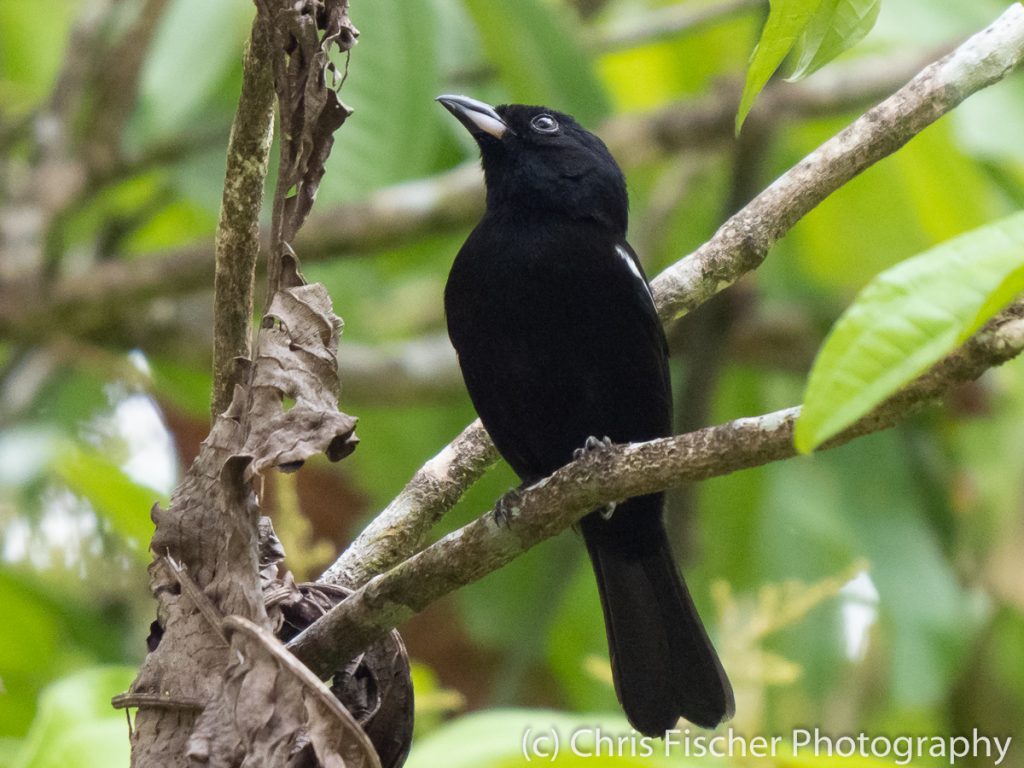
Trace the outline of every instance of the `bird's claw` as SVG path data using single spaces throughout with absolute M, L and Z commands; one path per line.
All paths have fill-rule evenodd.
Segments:
M 576 460 L 606 451 L 613 446 L 612 440 L 607 436 L 600 438 L 593 436 L 589 436 L 582 447 L 575 450 L 573 455 Z M 603 520 L 610 520 L 617 506 L 616 502 L 611 502 L 597 511 Z
M 588 436 L 583 447 L 575 449 L 573 455 L 574 459 L 579 459 L 585 456 L 604 451 L 612 447 L 614 442 L 607 436 L 600 438 L 593 436 Z
M 512 489 L 499 498 L 495 505 L 494 512 L 494 518 L 496 523 L 500 526 L 509 527 L 512 517 L 518 512 L 522 499 L 521 487 Z

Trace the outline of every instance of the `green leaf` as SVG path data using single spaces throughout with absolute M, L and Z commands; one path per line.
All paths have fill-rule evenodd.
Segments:
M 169 357 L 149 357 L 148 362 L 153 374 L 154 393 L 163 407 L 169 405 L 191 417 L 204 418 L 209 415 L 212 380 L 208 367 L 200 369 Z
M 853 669 L 860 673 L 879 665 L 887 671 L 878 687 L 880 704 L 887 712 L 920 711 L 948 700 L 974 642 L 984 611 L 958 581 L 952 562 L 944 555 L 920 490 L 922 479 L 910 466 L 905 434 L 890 429 L 805 460 L 774 463 L 749 471 L 759 477 L 764 490 L 761 498 L 734 499 L 737 505 L 754 507 L 742 520 L 713 517 L 717 509 L 701 509 L 703 540 L 721 539 L 704 557 L 700 570 L 711 570 L 715 578 L 731 578 L 713 558 L 732 541 L 750 559 L 743 565 L 757 576 L 749 588 L 733 583 L 735 594 L 754 593 L 763 585 L 795 579 L 810 583 L 833 576 L 859 558 L 868 562 L 868 574 L 879 595 L 876 626 L 867 634 L 867 661 L 850 656 L 851 625 L 846 616 L 846 598 L 819 607 L 771 639 L 769 648 L 803 667 L 805 675 L 795 687 L 778 692 L 796 709 L 789 710 L 795 721 L 813 719 L 833 698 Z M 702 497 L 702 502 L 722 488 L 719 482 Z M 729 665 L 743 662 L 726 659 L 726 669 L 736 674 Z M 688 584 L 693 569 L 685 569 Z
M 796 449 L 807 453 L 861 417 L 958 346 L 1024 287 L 1024 213 L 1019 213 L 939 245 L 884 272 L 869 283 L 835 325 L 814 362 L 804 400 L 804 408 L 795 428 Z
M 882 0 L 822 0 L 817 12 L 802 33 L 794 49 L 796 61 L 788 80 L 795 81 L 805 78 L 860 41 L 875 26 Z
M 370 3 L 361 3 L 353 18 L 361 33 L 360 42 L 352 51 L 350 66 L 340 57 L 336 63 L 349 74 L 339 95 L 355 111 L 337 134 L 318 196 L 317 210 L 322 210 L 328 204 L 362 198 L 379 187 L 424 175 L 434 170 L 437 154 L 446 132 L 444 111 L 433 100 L 439 92 L 437 17 L 427 0 L 376 0 Z
M 129 734 L 123 713 L 113 709 L 110 704 L 111 697 L 128 689 L 136 670 L 128 667 L 104 667 L 81 671 L 54 684 L 43 693 L 37 716 L 18 756 L 13 763 L 14 768 L 93 768 L 127 766 L 129 762 Z
M 243 47 L 248 39 L 253 13 L 251 5 L 245 3 L 219 2 L 211 3 L 204 0 L 174 0 L 160 21 L 152 45 L 143 66 L 139 97 L 139 111 L 143 131 L 149 139 L 172 137 L 178 132 L 193 128 L 196 121 L 205 119 L 204 108 L 216 94 L 216 90 L 233 68 L 240 68 Z
M 682 756 L 678 747 L 668 756 L 662 741 L 644 740 L 632 730 L 622 716 L 604 714 L 592 715 L 575 715 L 549 710 L 507 709 L 474 714 L 459 718 L 414 744 L 406 766 L 410 768 L 431 768 L 442 765 L 448 768 L 510 768 L 533 762 L 576 768 L 594 765 L 611 768 L 650 768 L 718 765 L 717 762 Z M 622 737 L 629 739 L 618 746 L 602 742 L 604 748 L 599 758 L 593 736 L 599 733 L 610 738 Z
M 959 151 L 951 125 L 943 122 L 924 131 L 902 150 L 844 186 L 816 208 L 789 235 L 781 246 L 794 248 L 789 266 L 798 266 L 800 278 L 807 277 L 813 283 L 815 296 L 828 301 L 834 293 L 842 297 L 843 305 L 874 276 L 898 263 L 907 254 L 914 254 L 1006 215 L 1005 201 L 1000 200 L 976 162 Z M 795 127 L 782 139 L 787 163 L 793 163 L 844 127 L 848 121 L 835 118 Z M 781 295 L 790 300 L 794 280 L 789 278 L 781 288 Z M 779 270 L 779 263 L 766 264 L 766 268 Z
M 771 0 L 770 11 L 759 41 L 753 53 L 736 119 L 736 131 L 739 131 L 751 108 L 756 97 L 790 52 L 813 18 L 824 0 Z
M 476 25 L 482 41 L 485 54 L 498 71 L 504 84 L 510 88 L 512 100 L 524 103 L 543 104 L 571 113 L 584 125 L 592 127 L 610 111 L 608 97 L 596 75 L 591 58 L 580 43 L 580 38 L 565 8 L 537 0 L 518 0 L 514 3 L 489 0 L 466 0 L 465 5 Z
M 3 683 L 3 692 L 0 696 L 0 735 L 7 736 L 22 735 L 30 719 L 36 691 L 45 681 L 44 671 L 40 669 L 40 659 L 55 659 L 61 646 L 61 621 L 50 610 L 50 606 L 36 600 L 32 590 L 26 589 L 12 576 L 0 570 L 0 601 L 4 608 L 6 627 L 0 634 L 0 679 Z
M 118 465 L 98 453 L 73 447 L 56 458 L 55 471 L 72 491 L 87 499 L 99 514 L 104 517 L 121 536 L 136 543 L 140 556 L 147 558 L 145 547 L 152 536 L 153 526 L 149 513 L 154 503 L 164 500 L 159 492 L 146 488 L 129 478 Z
M 788 80 L 799 80 L 809 75 L 861 40 L 875 24 L 880 8 L 880 0 L 772 0 L 769 15 L 750 64 L 736 120 L 737 133 L 747 116 L 756 97 L 787 56 L 792 52 L 797 59 Z
M 39 6 L 31 3 L 0 2 L 0 98 L 5 118 L 21 113 L 27 108 L 45 98 L 49 92 L 60 69 L 67 40 L 76 17 L 82 12 L 82 0 L 66 0 L 47 6 L 45 23 L 41 23 Z

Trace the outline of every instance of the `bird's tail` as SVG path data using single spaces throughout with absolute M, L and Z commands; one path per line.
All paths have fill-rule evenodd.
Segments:
M 674 562 L 661 518 L 661 494 L 635 498 L 619 505 L 610 521 L 595 513 L 583 519 L 581 526 L 596 577 L 603 609 L 616 693 L 631 724 L 643 734 L 660 737 L 682 717 L 701 727 L 712 728 L 735 713 L 732 688 Z

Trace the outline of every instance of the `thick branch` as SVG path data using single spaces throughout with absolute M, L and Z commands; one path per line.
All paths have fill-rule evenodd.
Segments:
M 612 501 L 657 491 L 682 483 L 703 480 L 794 456 L 793 427 L 800 408 L 792 408 L 758 417 L 741 419 L 674 437 L 621 446 L 575 461 L 524 492 L 504 524 L 497 524 L 493 512 L 474 521 L 368 582 L 288 645 L 304 663 L 323 677 L 386 632 L 441 597 L 500 568 L 531 547 L 559 533 L 588 512 Z M 862 435 L 888 428 L 957 384 L 974 379 L 988 369 L 1018 355 L 1024 347 L 1024 301 L 1007 310 L 958 350 L 823 447 L 834 448 Z
M 229 140 L 225 181 L 215 247 L 213 366 L 213 395 L 211 409 L 214 416 L 224 411 L 230 403 L 236 382 L 235 357 L 250 357 L 249 327 L 253 311 L 255 267 L 260 248 L 259 221 L 273 131 L 274 90 L 269 36 L 259 15 L 253 21 L 251 38 L 244 65 L 242 89 Z
M 708 244 L 660 274 L 651 284 L 663 320 L 670 321 L 699 305 L 760 264 L 771 244 L 778 240 L 800 218 L 842 184 L 874 162 L 886 157 L 969 95 L 1001 79 L 1024 58 L 1024 6 L 1014 5 L 986 30 L 974 36 L 942 60 L 927 67 L 906 86 L 807 157 L 724 224 Z M 387 535 L 379 538 L 363 535 L 342 557 L 347 561 L 379 562 L 378 550 L 387 552 L 391 563 L 402 560 L 393 543 L 400 540 L 411 545 L 404 555 L 411 556 L 426 538 L 419 517 L 437 518 L 436 498 L 413 481 L 391 505 L 400 504 L 407 514 L 403 521 L 395 521 L 414 535 L 395 539 L 393 526 L 386 527 Z M 486 471 L 486 464 L 458 469 L 464 491 Z M 333 578 L 339 574 L 333 566 L 328 572 Z M 448 490 L 444 498 L 459 499 Z

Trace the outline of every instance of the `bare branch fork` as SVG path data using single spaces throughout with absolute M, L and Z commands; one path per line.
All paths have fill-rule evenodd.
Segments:
M 382 515 L 324 575 L 325 580 L 346 581 L 359 589 L 291 643 L 290 648 L 317 673 L 328 673 L 385 632 L 440 597 L 499 568 L 535 544 L 563 530 L 587 512 L 603 503 L 794 456 L 792 429 L 798 410 L 794 408 L 646 443 L 616 447 L 599 456 L 577 460 L 522 494 L 507 526 L 499 527 L 488 514 L 420 551 L 431 526 L 495 460 L 494 450 L 478 422 L 468 427 L 459 438 L 424 467 Z M 997 21 L 915 76 L 909 83 L 802 160 L 729 220 L 706 244 L 659 275 L 652 283 L 661 317 L 667 321 L 686 314 L 761 264 L 771 246 L 827 196 L 874 163 L 886 157 L 975 92 L 1003 79 L 1024 60 L 1024 7 L 1015 2 Z M 1024 350 L 1024 302 L 1012 305 L 958 350 L 829 443 L 827 448 L 893 425 L 914 409 Z

